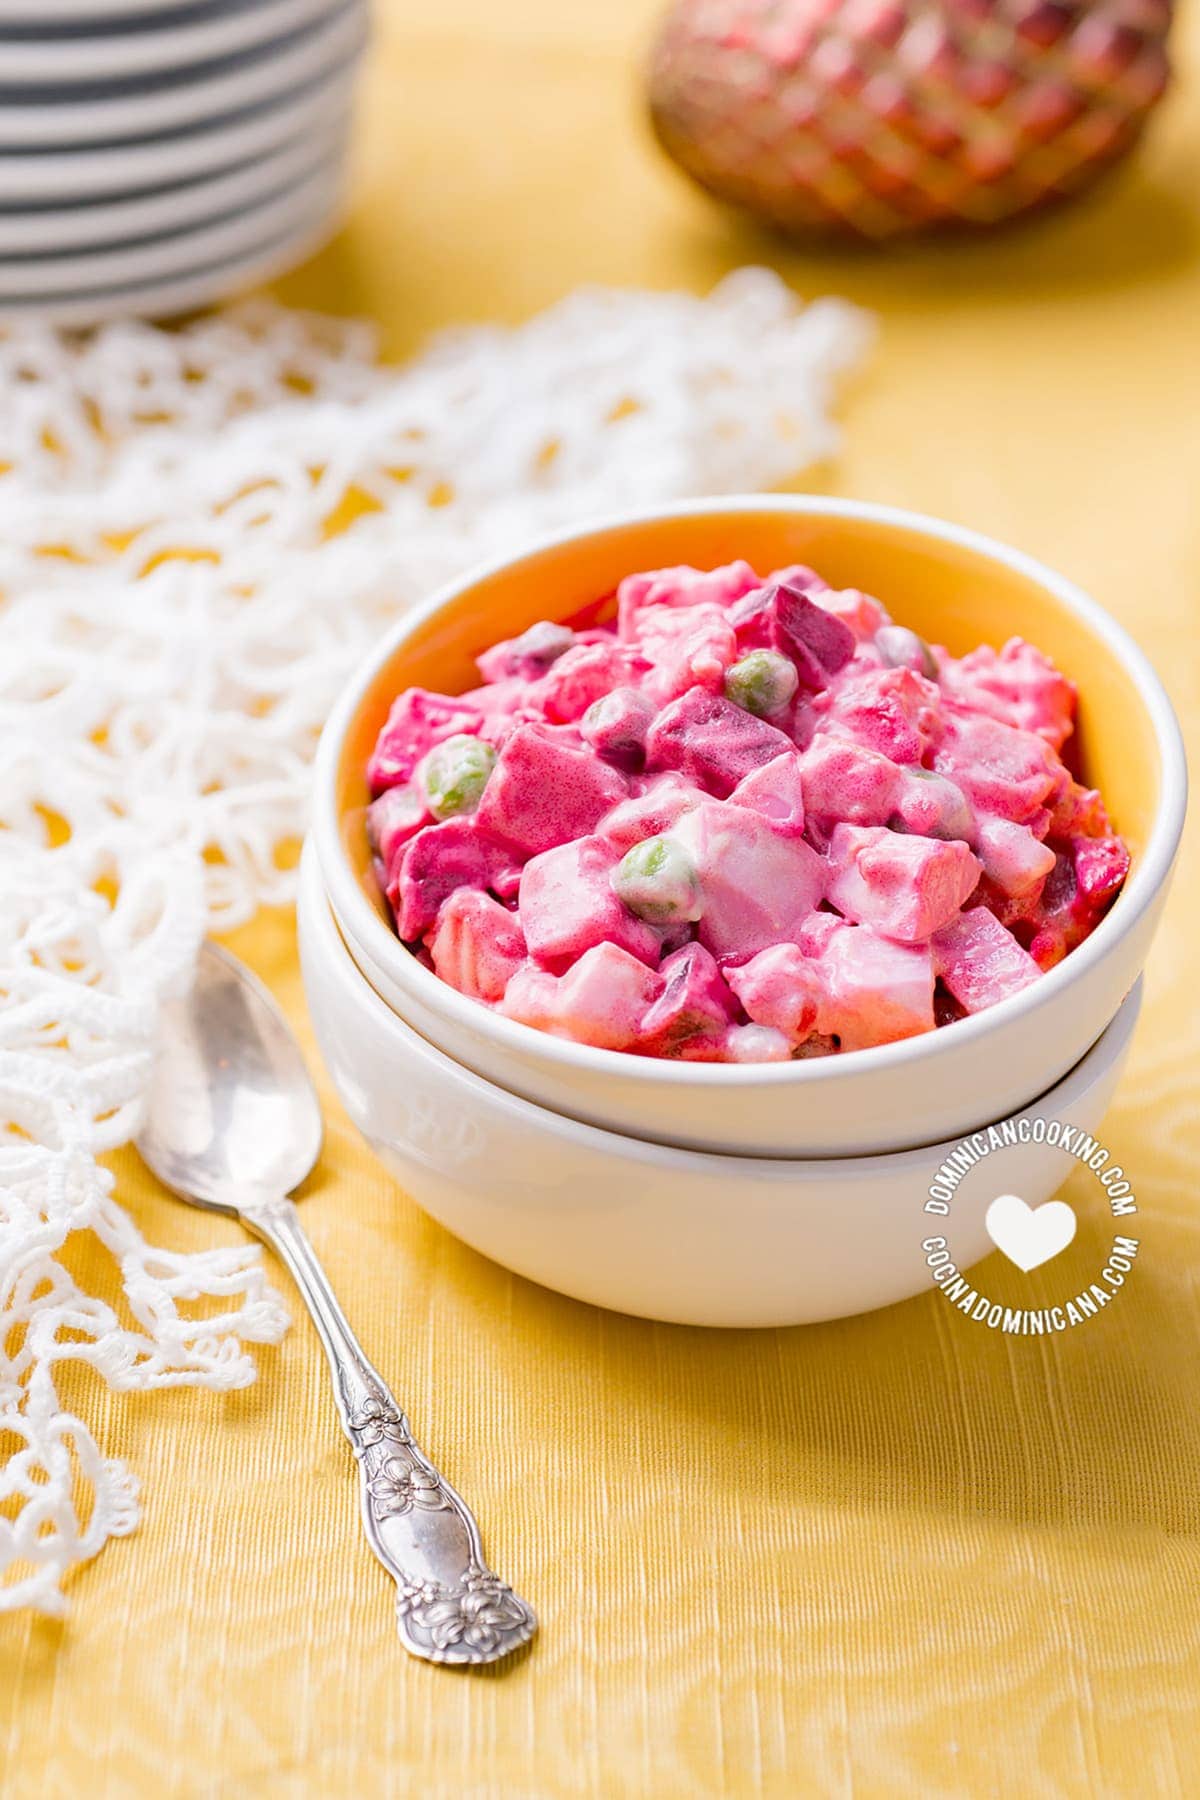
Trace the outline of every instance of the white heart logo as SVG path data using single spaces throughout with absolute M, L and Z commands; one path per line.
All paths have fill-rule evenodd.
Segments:
M 1016 1194 L 1002 1194 L 992 1201 L 986 1215 L 986 1229 L 994 1244 L 1022 1271 L 1030 1272 L 1055 1257 L 1071 1243 L 1076 1231 L 1076 1217 L 1070 1206 L 1061 1201 L 1050 1201 L 1033 1209 Z

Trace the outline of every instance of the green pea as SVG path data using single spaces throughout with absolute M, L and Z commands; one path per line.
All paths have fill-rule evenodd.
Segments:
M 651 923 L 662 924 L 696 920 L 702 915 L 696 869 L 686 850 L 670 836 L 657 836 L 641 841 L 630 849 L 613 872 L 612 885 L 616 894 L 632 912 Z
M 928 643 L 915 632 L 904 626 L 889 625 L 881 628 L 875 635 L 875 644 L 884 662 L 889 666 L 915 668 L 929 680 L 937 680 L 937 665 Z
M 418 779 L 424 790 L 430 812 L 439 820 L 475 811 L 496 760 L 496 750 L 488 743 L 472 735 L 460 734 L 449 738 L 429 751 L 417 771 Z
M 783 710 L 797 692 L 798 674 L 791 660 L 780 652 L 767 649 L 755 649 L 725 670 L 725 696 L 737 705 L 759 717 L 769 717 Z

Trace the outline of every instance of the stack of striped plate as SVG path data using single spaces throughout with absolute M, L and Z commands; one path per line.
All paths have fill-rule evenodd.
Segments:
M 353 86 L 367 31 L 366 0 L 0 0 L 0 317 L 23 314 L 70 326 L 122 315 L 159 316 L 196 307 L 280 272 L 318 248 L 336 222 Z

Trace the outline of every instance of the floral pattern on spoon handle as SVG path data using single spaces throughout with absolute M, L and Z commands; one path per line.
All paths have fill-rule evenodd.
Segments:
M 437 1663 L 468 1665 L 495 1662 L 530 1640 L 538 1625 L 532 1609 L 484 1563 L 478 1525 L 467 1506 L 414 1442 L 407 1419 L 357 1341 L 304 1232 L 291 1200 L 243 1207 L 240 1217 L 286 1262 L 313 1316 L 331 1365 L 339 1414 L 359 1465 L 363 1524 L 371 1548 L 397 1584 L 397 1617 L 401 1639 L 412 1654 Z

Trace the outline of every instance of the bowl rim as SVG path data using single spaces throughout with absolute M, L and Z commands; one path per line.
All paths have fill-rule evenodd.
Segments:
M 967 527 L 902 508 L 851 499 L 807 495 L 753 494 L 700 499 L 596 517 L 543 536 L 521 550 L 474 564 L 419 605 L 408 610 L 361 661 L 336 700 L 323 730 L 314 765 L 311 836 L 325 889 L 349 948 L 359 938 L 392 980 L 469 1033 L 484 1033 L 501 1049 L 603 1079 L 633 1078 L 653 1087 L 729 1091 L 755 1087 L 819 1087 L 862 1073 L 925 1063 L 950 1049 L 964 1049 L 1023 1015 L 1033 1015 L 1085 978 L 1136 925 L 1168 879 L 1179 844 L 1186 810 L 1187 772 L 1182 735 L 1170 700 L 1148 657 L 1120 624 L 1082 589 L 1033 557 Z M 825 516 L 899 527 L 994 560 L 1043 587 L 1075 614 L 1126 664 L 1152 724 L 1163 768 L 1158 803 L 1143 852 L 1115 906 L 1082 944 L 1030 987 L 943 1030 L 835 1056 L 777 1063 L 684 1063 L 580 1044 L 503 1016 L 458 992 L 421 964 L 389 930 L 362 890 L 342 843 L 335 795 L 342 742 L 379 670 L 412 634 L 476 583 L 577 541 L 642 524 L 753 511 Z
M 585 1149 L 590 1147 L 682 1173 L 703 1171 L 747 1179 L 794 1180 L 801 1176 L 852 1179 L 883 1171 L 890 1176 L 936 1172 L 958 1145 L 1009 1120 L 1031 1115 L 1039 1109 L 1070 1107 L 1110 1064 L 1123 1056 L 1138 1022 L 1144 999 L 1144 976 L 1139 975 L 1103 1032 L 1056 1082 L 1028 1101 L 969 1132 L 920 1146 L 839 1157 L 761 1157 L 668 1144 L 580 1120 L 505 1088 L 435 1045 L 383 999 L 357 965 L 321 885 L 319 870 L 307 853 L 302 864 L 302 907 L 316 907 L 312 922 L 324 943 L 317 947 L 325 959 L 337 958 L 331 971 L 354 984 L 367 1010 L 378 1011 L 380 1025 L 408 1041 L 414 1052 L 472 1090 L 484 1093 L 525 1132 L 543 1128 Z

